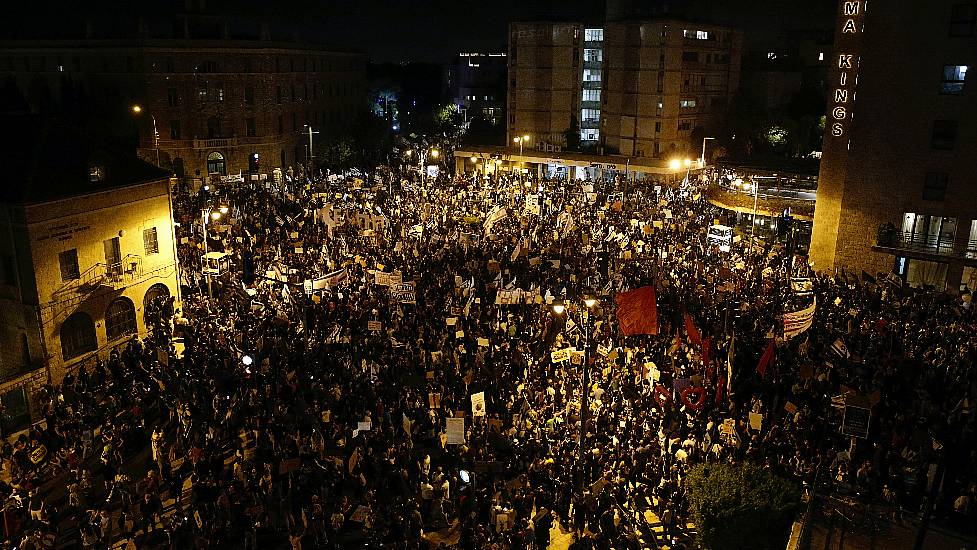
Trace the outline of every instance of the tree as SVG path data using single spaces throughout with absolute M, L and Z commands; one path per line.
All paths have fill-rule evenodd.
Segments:
M 705 550 L 736 550 L 746 548 L 758 550 L 782 550 L 786 545 L 793 516 L 800 502 L 800 494 L 796 484 L 768 470 L 753 464 L 723 464 L 701 464 L 694 467 L 687 478 L 688 496 L 693 519 L 698 535 L 698 542 Z

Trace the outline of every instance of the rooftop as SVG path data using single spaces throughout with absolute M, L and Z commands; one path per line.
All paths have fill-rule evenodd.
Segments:
M 0 124 L 7 136 L 15 136 L 4 148 L 0 148 L 0 163 L 7 175 L 5 182 L 0 188 L 0 202 L 19 204 L 37 204 L 168 179 L 169 173 L 138 158 L 133 153 L 127 154 L 102 146 L 82 131 L 54 120 L 32 115 L 0 115 Z

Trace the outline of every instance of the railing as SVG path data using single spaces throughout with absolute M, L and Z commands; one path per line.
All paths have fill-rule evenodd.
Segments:
M 197 139 L 193 140 L 193 149 L 207 149 L 228 147 L 237 146 L 237 138 L 220 138 L 218 139 Z
M 897 232 L 890 226 L 883 225 L 879 228 L 877 238 L 877 246 L 883 247 L 914 251 L 940 255 L 955 256 L 970 258 L 977 258 L 977 240 L 970 240 L 960 243 L 955 242 L 954 236 L 933 236 L 926 234 L 914 234 L 910 232 Z
M 142 275 L 142 258 L 137 255 L 129 254 L 117 263 L 104 263 L 96 264 L 96 267 L 101 269 L 101 281 L 98 283 L 103 286 L 109 286 L 116 288 L 127 286 L 138 280 Z

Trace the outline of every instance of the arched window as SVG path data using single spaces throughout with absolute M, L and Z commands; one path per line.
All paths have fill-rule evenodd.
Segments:
M 105 317 L 105 323 L 107 340 L 111 341 L 127 335 L 137 333 L 136 317 L 134 305 L 130 299 L 123 297 L 119 297 L 112 302 L 106 310 Z
M 76 312 L 67 318 L 61 326 L 60 333 L 63 359 L 67 360 L 95 350 L 97 345 L 94 323 L 89 315 L 83 312 Z

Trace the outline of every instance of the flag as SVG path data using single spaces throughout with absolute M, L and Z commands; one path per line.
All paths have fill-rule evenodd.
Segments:
M 712 337 L 707 337 L 702 339 L 701 353 L 703 364 L 712 366 L 711 356 L 712 357 Z
M 730 344 L 728 349 L 727 358 L 727 374 L 726 379 L 728 388 L 732 386 L 733 378 L 734 351 L 735 339 L 735 334 L 731 337 Z
M 831 350 L 835 352 L 839 356 L 846 359 L 850 357 L 850 354 L 846 346 L 841 338 L 838 338 L 831 346 Z
M 690 343 L 694 345 L 701 345 L 701 336 L 691 316 L 688 312 L 684 313 L 685 330 Z
M 617 304 L 617 315 L 622 334 L 626 336 L 638 334 L 658 334 L 658 326 L 657 309 L 655 288 L 651 286 L 644 286 L 632 291 L 617 294 L 615 300 Z
M 767 368 L 774 358 L 775 352 L 775 339 L 771 338 L 766 349 L 760 359 L 757 368 L 757 372 L 761 378 L 765 378 L 765 373 Z
M 795 336 L 804 332 L 812 326 L 814 316 L 817 303 L 815 296 L 814 303 L 809 307 L 799 311 L 787 313 L 783 314 L 784 332 L 784 338 L 789 340 Z
M 716 407 L 720 407 L 722 403 L 724 393 L 726 389 L 726 376 L 719 376 L 718 379 L 716 388 L 715 403 Z

